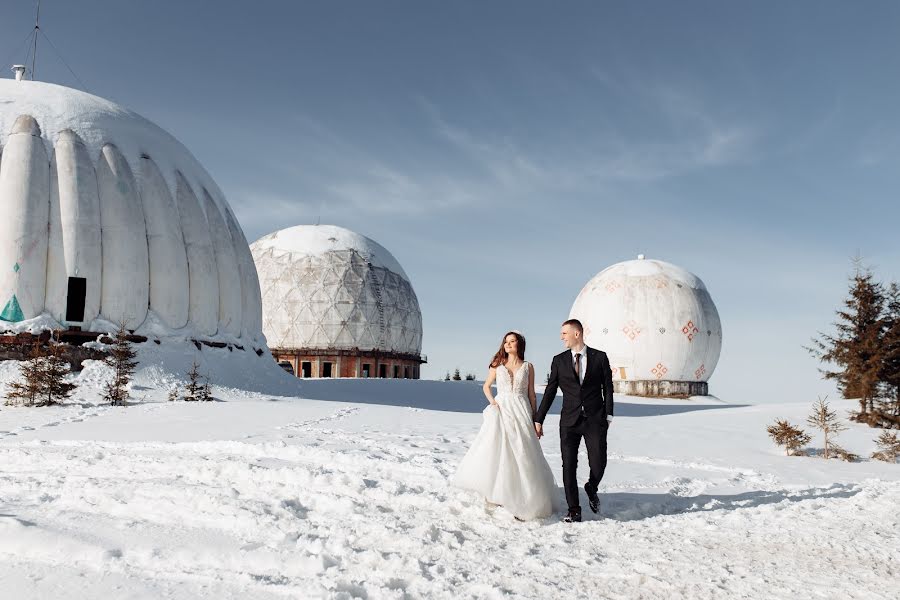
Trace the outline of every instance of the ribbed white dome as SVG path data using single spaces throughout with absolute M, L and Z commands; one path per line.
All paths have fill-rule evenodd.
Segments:
M 261 307 L 258 282 L 246 238 L 217 185 L 191 154 L 175 138 L 139 115 L 101 98 L 71 89 L 41 82 L 0 80 L 0 204 L 4 213 L 0 223 L 0 318 L 8 322 L 23 322 L 48 313 L 57 323 L 89 327 L 97 317 L 138 329 L 145 323 L 206 337 L 219 336 L 256 340 L 261 336 Z M 83 319 L 67 320 L 66 312 L 73 278 L 85 279 Z
M 272 233 L 254 242 L 251 247 L 262 289 L 263 329 L 271 348 L 345 349 L 374 350 L 419 355 L 421 351 L 422 325 L 418 301 L 408 277 L 396 259 L 381 245 L 364 236 L 340 227 L 325 225 L 300 225 Z
M 677 381 L 706 382 L 714 371 L 721 351 L 722 330 L 718 312 L 703 282 L 695 275 L 675 265 L 657 260 L 638 259 L 611 265 L 591 279 L 580 292 L 571 309 L 570 317 L 581 320 L 585 328 L 585 340 L 588 345 L 605 351 L 609 357 L 615 380 Z

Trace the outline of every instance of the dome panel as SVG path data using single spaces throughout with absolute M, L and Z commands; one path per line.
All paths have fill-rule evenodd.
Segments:
M 75 321 L 71 324 L 82 326 L 98 317 L 100 308 L 100 285 L 102 270 L 100 205 L 97 180 L 93 164 L 85 146 L 78 136 L 69 129 L 59 135 L 50 169 L 51 174 L 47 284 L 45 307 L 54 319 L 61 323 L 67 323 L 66 313 L 69 277 L 80 277 L 86 280 L 84 308 L 81 321 Z
M 49 160 L 40 136 L 40 130 L 34 118 L 27 114 L 17 117 L 3 150 L 0 165 L 0 196 L 4 212 L 0 220 L 0 320 L 19 321 L 39 316 L 43 310 L 45 300 L 49 209 Z
M 219 292 L 218 299 L 218 330 L 229 335 L 239 336 L 241 331 L 242 293 L 240 275 L 231 234 L 224 219 L 207 191 L 203 188 L 202 193 L 204 207 L 216 260 Z
M 189 316 L 189 276 L 186 250 L 178 212 L 167 185 L 159 169 L 151 158 L 145 156 L 141 161 L 141 195 L 147 232 L 149 259 L 149 286 L 150 308 L 171 328 L 180 328 L 186 326 Z
M 197 198 L 186 180 L 179 172 L 177 178 L 177 199 L 187 257 L 189 278 L 189 318 L 192 326 L 199 334 L 212 335 L 218 331 L 218 308 L 219 304 L 218 271 L 208 225 Z
M 142 205 L 133 173 L 128 163 L 117 148 L 111 144 L 105 144 L 96 169 L 100 201 L 102 261 L 101 314 L 105 319 L 114 323 L 124 323 L 127 328 L 135 329 L 142 324 L 147 315 L 149 299 L 149 264 L 146 228 Z

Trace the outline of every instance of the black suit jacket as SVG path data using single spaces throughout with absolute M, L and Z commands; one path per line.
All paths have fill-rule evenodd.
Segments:
M 534 420 L 542 424 L 556 396 L 558 389 L 562 390 L 564 396 L 560 419 L 560 426 L 574 426 L 578 419 L 583 405 L 585 414 L 589 420 L 606 420 L 607 416 L 612 416 L 614 408 L 612 374 L 607 355 L 602 351 L 586 347 L 587 365 L 583 383 L 580 383 L 576 375 L 571 350 L 567 350 L 555 356 L 551 364 L 550 377 Z

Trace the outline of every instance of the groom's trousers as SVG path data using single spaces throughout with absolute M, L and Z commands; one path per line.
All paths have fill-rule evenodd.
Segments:
M 604 417 L 594 420 L 581 415 L 574 426 L 560 426 L 561 449 L 563 468 L 563 483 L 567 502 L 569 510 L 580 510 L 579 495 L 579 488 L 576 475 L 577 469 L 578 452 L 582 438 L 584 439 L 590 468 L 590 474 L 587 484 L 588 489 L 595 493 L 604 474 L 607 463 L 607 442 L 608 422 Z

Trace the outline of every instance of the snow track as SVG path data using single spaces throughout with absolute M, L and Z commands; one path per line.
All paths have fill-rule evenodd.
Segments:
M 479 499 L 447 487 L 447 480 L 473 432 L 471 424 L 439 428 L 427 422 L 427 412 L 410 413 L 407 409 L 333 404 L 334 410 L 317 412 L 292 403 L 289 418 L 254 431 L 253 440 L 157 441 L 0 440 L 0 577 L 24 597 L 44 596 L 65 588 L 67 598 L 117 597 L 176 598 L 434 598 L 565 597 L 652 598 L 787 597 L 889 598 L 883 583 L 895 578 L 900 552 L 897 536 L 900 482 L 879 480 L 823 485 L 780 485 L 777 477 L 753 468 L 733 468 L 697 461 L 650 457 L 622 452 L 611 455 L 610 472 L 630 473 L 638 464 L 649 469 L 642 478 L 611 480 L 602 490 L 604 520 L 589 513 L 581 525 L 564 525 L 555 519 L 519 524 L 500 508 L 488 510 Z M 181 404 L 159 404 L 125 409 L 138 428 L 143 414 L 166 415 L 173 422 L 204 411 Z M 101 407 L 75 411 L 73 419 L 103 414 Z M 558 477 L 558 455 L 551 441 L 545 448 Z M 247 409 L 259 412 L 264 403 L 246 402 Z M 207 416 L 227 405 L 205 406 Z

